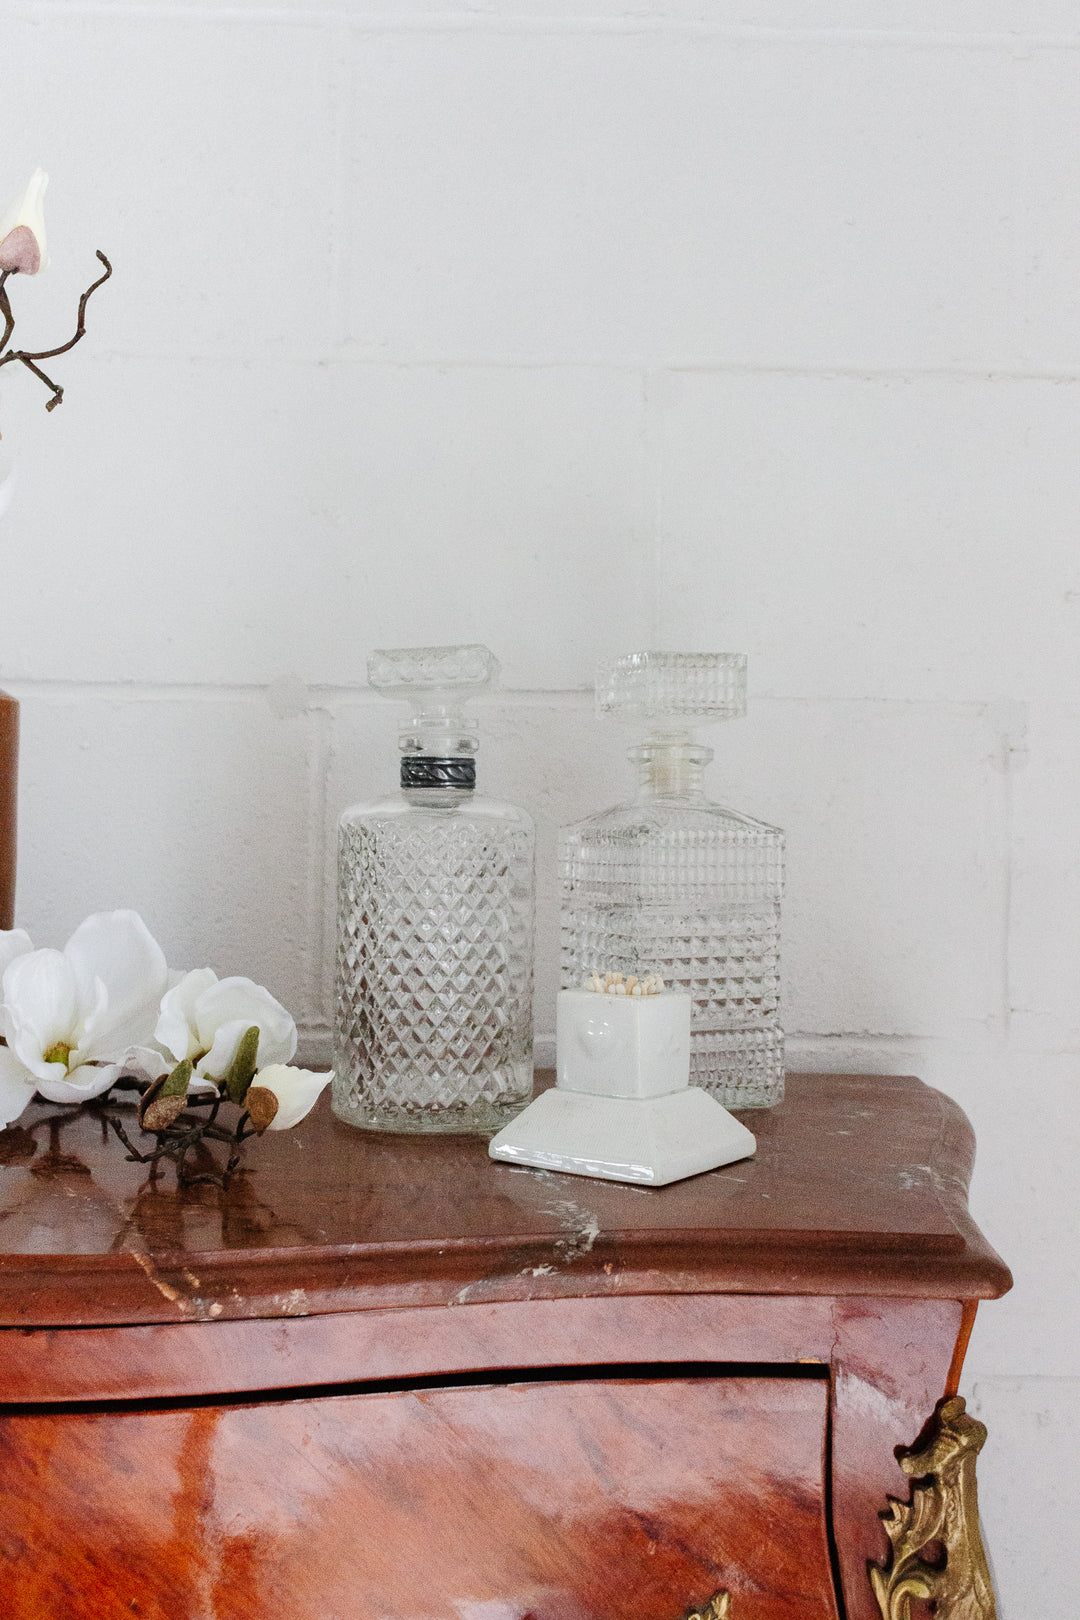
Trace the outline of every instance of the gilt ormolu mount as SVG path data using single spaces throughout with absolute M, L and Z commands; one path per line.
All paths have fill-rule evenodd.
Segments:
M 887 1571 L 872 1565 L 868 1574 L 884 1620 L 910 1620 L 913 1600 L 931 1604 L 937 1620 L 995 1620 L 995 1602 L 978 1523 L 976 1460 L 988 1433 L 982 1423 L 966 1414 L 964 1399 L 955 1397 L 939 1402 L 929 1440 L 900 1455 L 900 1467 L 914 1481 L 909 1505 L 890 1498 L 890 1509 L 882 1516 L 892 1547 L 892 1559 Z
M 731 1602 L 730 1593 L 725 1590 L 720 1590 L 700 1609 L 692 1611 L 687 1615 L 686 1620 L 733 1620 L 731 1609 Z

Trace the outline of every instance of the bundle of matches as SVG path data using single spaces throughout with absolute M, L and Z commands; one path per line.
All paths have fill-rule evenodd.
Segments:
M 663 978 L 654 972 L 640 979 L 632 975 L 624 977 L 622 973 L 608 972 L 602 976 L 595 970 L 585 979 L 584 988 L 593 992 L 617 995 L 644 996 L 660 994 L 665 987 Z

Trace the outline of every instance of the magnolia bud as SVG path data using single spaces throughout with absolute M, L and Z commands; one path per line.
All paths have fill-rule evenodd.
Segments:
M 49 177 L 39 168 L 34 173 L 21 199 L 9 209 L 0 222 L 0 271 L 32 275 L 47 267 L 48 261 L 43 211 L 43 200 Z

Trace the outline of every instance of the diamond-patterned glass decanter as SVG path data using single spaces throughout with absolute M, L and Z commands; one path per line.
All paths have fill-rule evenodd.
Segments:
M 533 824 L 523 809 L 475 794 L 476 725 L 462 714 L 462 704 L 498 674 L 496 658 L 481 645 L 377 651 L 368 662 L 369 683 L 387 697 L 409 701 L 414 715 L 401 731 L 401 793 L 347 810 L 340 821 L 334 1111 L 353 1125 L 383 1130 L 495 1132 L 526 1105 L 532 1096 Z
M 746 659 L 744 655 L 638 652 L 602 665 L 597 678 L 598 713 L 638 724 L 650 734 L 628 756 L 639 768 L 640 784 L 636 800 L 565 828 L 562 837 L 562 987 L 579 988 L 590 972 L 659 973 L 672 988 L 692 995 L 691 1083 L 706 1088 L 727 1108 L 770 1106 L 783 1096 L 783 1033 L 779 1023 L 779 924 L 785 852 L 782 832 L 706 799 L 701 776 L 713 753 L 693 740 L 691 726 L 745 714 Z

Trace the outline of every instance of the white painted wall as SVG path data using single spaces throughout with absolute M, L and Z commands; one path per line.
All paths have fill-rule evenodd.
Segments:
M 962 1102 L 980 1137 L 974 1211 L 1017 1274 L 1015 1293 L 980 1314 L 965 1387 L 991 1426 L 981 1485 L 1005 1620 L 1073 1620 L 1075 1455 L 1080 1392 L 1077 1225 L 1080 719 L 1080 8 L 1063 0 L 500 0 L 224 6 L 193 0 L 0 0 L 0 179 L 13 191 L 39 159 L 50 171 L 51 272 L 15 290 L 24 338 L 56 342 L 101 245 L 116 261 L 81 350 L 56 364 L 68 398 L 51 417 L 32 378 L 2 373 L 0 412 L 22 479 L 0 548 L 0 670 L 25 707 L 21 916 L 39 942 L 59 942 L 87 910 L 124 903 L 140 908 L 175 961 L 262 977 L 304 1021 L 309 1049 L 325 1044 L 334 823 L 342 804 L 394 778 L 396 715 L 362 687 L 372 645 L 480 639 L 503 656 L 506 688 L 482 758 L 486 787 L 529 804 L 543 828 L 540 1035 L 553 1027 L 553 829 L 622 793 L 621 740 L 596 728 L 585 691 L 595 650 L 651 645 L 743 649 L 751 655 L 752 714 L 716 737 L 713 792 L 789 830 L 785 1013 L 794 1065 L 918 1072 Z

